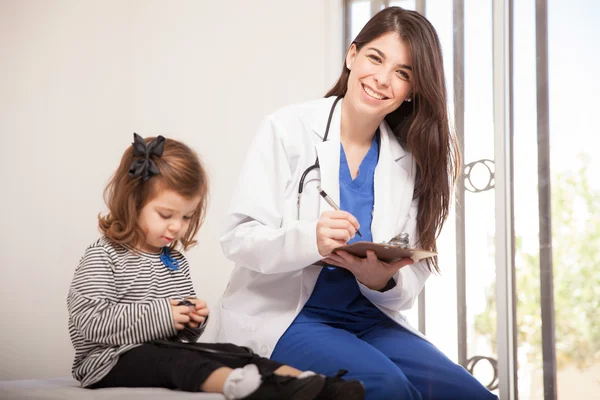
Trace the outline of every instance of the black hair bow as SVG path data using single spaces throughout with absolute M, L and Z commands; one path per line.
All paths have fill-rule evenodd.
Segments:
M 163 153 L 165 138 L 159 135 L 148 144 L 145 141 L 142 137 L 135 133 L 134 134 L 134 141 L 132 144 L 134 157 L 143 157 L 135 160 L 131 165 L 129 171 L 129 176 L 134 177 L 141 176 L 144 183 L 153 176 L 159 174 L 158 168 L 151 157 L 154 156 L 161 157 Z

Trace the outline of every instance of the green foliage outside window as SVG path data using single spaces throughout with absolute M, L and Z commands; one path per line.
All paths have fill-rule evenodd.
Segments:
M 589 171 L 589 158 L 580 155 L 578 168 L 571 173 L 559 173 L 552 178 L 552 221 L 556 356 L 558 369 L 571 365 L 582 369 L 600 362 L 600 192 L 589 185 L 589 178 L 599 179 L 597 173 Z M 516 280 L 518 347 L 528 355 L 527 364 L 542 365 L 539 255 L 524 252 L 521 237 L 516 237 Z M 475 318 L 475 330 L 490 341 L 496 349 L 496 325 L 495 284 L 487 288 L 487 308 Z

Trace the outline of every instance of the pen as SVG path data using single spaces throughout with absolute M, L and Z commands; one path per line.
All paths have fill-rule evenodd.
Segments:
M 328 195 L 320 186 L 316 186 L 320 194 L 325 200 L 328 204 L 336 210 L 341 210 L 340 208 Z M 356 232 L 361 238 L 363 237 L 359 230 L 357 228 Z

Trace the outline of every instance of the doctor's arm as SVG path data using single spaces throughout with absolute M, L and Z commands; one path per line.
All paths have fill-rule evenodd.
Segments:
M 291 184 L 292 178 L 289 162 L 278 132 L 277 122 L 270 116 L 262 124 L 247 154 L 231 204 L 225 232 L 221 239 L 221 243 L 225 256 L 237 264 L 263 274 L 282 273 L 299 270 L 314 263 L 321 258 L 317 248 L 316 231 L 317 221 L 292 221 L 283 223 L 286 191 L 295 190 Z
M 358 280 L 359 287 L 363 295 L 373 303 L 393 311 L 404 311 L 412 308 L 430 273 L 425 261 L 421 261 L 413 264 L 403 267 L 392 277 L 389 285 L 381 291 L 371 289 L 364 285 Z
M 401 268 L 394 274 L 386 287 L 381 290 L 373 290 L 357 281 L 362 294 L 375 304 L 379 305 L 393 311 L 404 311 L 412 308 L 426 281 L 431 273 L 425 261 L 419 261 Z M 417 247 L 419 240 L 416 217 L 418 204 L 418 198 L 412 201 L 411 207 L 404 231 L 409 232 L 411 240 L 411 247 Z

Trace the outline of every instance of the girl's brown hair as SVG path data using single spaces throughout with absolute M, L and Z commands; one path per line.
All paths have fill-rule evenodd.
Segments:
M 399 141 L 414 157 L 417 167 L 417 172 L 414 197 L 419 199 L 419 206 L 417 218 L 420 246 L 426 249 L 437 251 L 436 240 L 448 215 L 452 200 L 453 187 L 461 169 L 461 159 L 456 140 L 449 127 L 446 90 L 441 47 L 438 36 L 430 22 L 417 12 L 406 10 L 399 7 L 388 7 L 376 14 L 364 27 L 353 42 L 357 52 L 366 44 L 387 33 L 394 32 L 409 46 L 412 57 L 413 82 L 412 102 L 404 102 L 394 111 L 387 115 L 385 119 Z M 343 69 L 338 81 L 326 96 L 344 96 L 347 91 L 347 83 L 350 72 L 344 59 Z M 439 271 L 438 261 L 436 257 L 427 259 L 429 269 Z
M 106 216 L 98 215 L 100 231 L 108 238 L 118 243 L 134 248 L 144 239 L 144 234 L 138 226 L 138 216 L 143 207 L 162 190 L 172 190 L 184 197 L 191 198 L 199 195 L 201 199 L 197 208 L 192 217 L 187 231 L 181 239 L 173 243 L 170 247 L 175 247 L 179 242 L 185 250 L 196 244 L 195 237 L 205 217 L 208 193 L 208 182 L 207 175 L 196 152 L 181 142 L 171 139 L 165 139 L 163 155 L 159 157 L 155 155 L 150 156 L 158 168 L 159 173 L 145 182 L 141 176 L 129 176 L 130 168 L 135 161 L 144 157 L 134 155 L 133 146 L 129 147 L 123 155 L 119 166 L 104 191 L 104 198 L 109 211 Z M 145 141 L 147 145 L 155 138 L 146 138 Z

